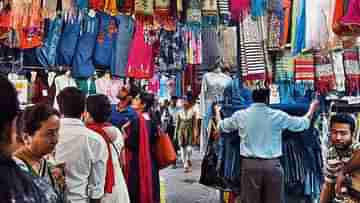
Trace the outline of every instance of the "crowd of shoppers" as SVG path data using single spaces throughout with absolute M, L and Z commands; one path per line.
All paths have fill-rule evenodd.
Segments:
M 194 108 L 194 99 L 189 95 L 181 99 L 182 105 L 178 105 L 178 98 L 173 98 L 158 111 L 155 96 L 137 89 L 122 89 L 119 94 L 120 102 L 115 111 L 119 119 L 109 120 L 114 112 L 108 98 L 103 95 L 86 96 L 78 89 L 74 87 L 64 88 L 57 97 L 60 112 L 48 105 L 40 103 L 21 110 L 15 88 L 7 78 L 0 76 L 0 192 L 1 202 L 8 203 L 124 203 L 160 203 L 159 167 L 156 158 L 156 140 L 160 129 L 165 130 L 172 139 L 174 148 L 179 149 L 184 166 L 185 172 L 190 172 L 192 164 L 191 159 L 194 132 L 196 128 L 196 112 Z M 268 106 L 270 93 L 268 89 L 253 90 L 253 103 L 249 108 L 235 112 L 231 117 L 222 120 L 220 105 L 214 105 L 215 117 L 212 123 L 214 136 L 218 137 L 223 132 L 237 131 L 241 138 L 240 153 L 242 161 L 241 168 L 241 203 L 284 203 L 284 189 L 283 170 L 279 160 L 282 155 L 281 131 L 288 130 L 297 132 L 309 128 L 311 119 L 319 104 L 315 100 L 304 117 L 293 117 L 282 111 L 272 109 Z M 360 169 L 360 146 L 353 138 L 357 126 L 353 116 L 346 114 L 337 114 L 332 117 L 330 123 L 331 146 L 328 151 L 325 168 L 325 181 L 321 191 L 320 203 L 341 202 L 359 202 L 349 193 L 348 186 L 353 173 Z

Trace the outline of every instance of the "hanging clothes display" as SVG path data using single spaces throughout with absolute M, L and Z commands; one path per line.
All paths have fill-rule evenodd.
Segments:
M 58 44 L 60 40 L 61 33 L 63 25 L 63 19 L 59 16 L 58 16 L 54 18 L 56 19 L 48 19 L 47 27 L 48 25 L 46 36 L 43 43 L 42 47 L 36 49 L 36 55 L 39 62 L 44 66 L 55 66 L 56 64 L 56 56 Z
M 115 19 L 109 15 L 105 13 L 99 12 L 97 14 L 99 21 L 99 25 L 97 39 L 95 46 L 95 49 L 93 54 L 94 64 L 109 67 L 111 66 L 112 52 L 112 47 L 115 42 L 116 38 L 117 28 Z
M 202 27 L 214 27 L 218 25 L 219 18 L 218 17 L 218 7 L 217 0 L 203 0 L 202 3 L 201 13 L 202 15 L 202 19 L 201 21 Z
M 300 0 L 298 1 L 293 1 L 293 23 L 295 23 L 295 26 L 293 26 L 292 31 L 292 39 L 291 43 L 292 47 L 292 53 L 295 55 L 301 53 L 304 48 L 305 48 L 306 20 L 306 12 L 305 14 L 306 8 L 306 4 L 305 0 Z
M 95 47 L 96 39 L 98 31 L 97 29 L 99 21 L 96 15 L 92 16 L 91 12 L 85 13 L 81 21 L 82 26 L 81 29 L 81 33 L 79 37 L 75 51 L 75 55 L 74 55 L 72 67 L 72 76 L 76 78 L 86 78 L 90 77 L 94 75 L 95 69 L 93 62 L 93 58 L 92 58 Z
M 297 89 L 297 88 L 301 90 L 306 91 L 307 89 L 314 90 L 315 80 L 315 70 L 314 59 L 312 54 L 304 54 L 295 58 L 294 62 L 295 70 L 295 89 Z
M 294 80 L 294 59 L 292 55 L 290 50 L 286 50 L 282 53 L 278 53 L 276 57 L 275 68 L 275 81 L 280 83 L 283 82 L 290 82 Z
M 282 27 L 281 34 L 281 46 L 283 46 L 287 44 L 289 40 L 290 36 L 289 30 L 290 32 L 291 14 L 292 4 L 291 0 L 283 0 L 284 18 L 282 22 L 282 24 L 281 29 Z
M 201 31 L 202 49 L 201 47 L 202 53 L 202 64 L 201 62 L 202 69 L 208 69 L 213 66 L 216 62 L 217 58 L 221 55 L 220 52 L 219 40 L 218 36 L 218 32 L 216 28 L 203 28 Z
M 217 4 L 219 13 L 220 23 L 221 24 L 227 25 L 230 21 L 231 16 L 230 9 L 230 0 L 217 0 Z
M 125 77 L 126 76 L 125 71 L 127 65 L 129 53 L 128 49 L 129 50 L 135 30 L 135 23 L 134 19 L 130 16 L 122 15 L 118 15 L 114 17 L 116 21 L 118 27 L 115 41 L 112 45 L 112 51 L 111 70 L 111 74 L 115 76 Z
M 145 39 L 145 30 L 144 26 L 142 22 L 136 22 L 136 27 L 133 42 L 132 40 L 131 46 L 129 52 L 128 62 L 126 72 L 127 77 L 137 78 L 138 79 L 149 79 L 153 76 L 154 72 L 153 49 L 151 41 Z
M 344 50 L 343 56 L 344 62 L 344 66 L 346 77 L 346 91 L 347 89 L 349 95 L 355 95 L 360 93 L 360 66 L 359 62 L 360 58 L 359 57 L 358 48 L 354 48 L 352 49 L 348 49 Z
M 352 27 L 351 28 L 351 29 L 358 28 L 360 27 L 360 2 L 356 0 L 351 0 L 349 1 L 349 5 L 347 11 L 347 12 L 341 19 L 341 24 Z
M 219 45 L 220 47 L 219 52 L 222 58 L 224 63 L 233 69 L 237 68 L 238 61 L 237 56 L 238 48 L 237 29 L 234 25 L 234 27 L 221 27 L 219 30 Z
M 192 64 L 196 65 L 197 64 L 201 64 L 203 59 L 202 52 L 202 36 L 201 27 L 194 25 L 185 25 L 185 26 L 182 33 L 182 41 L 183 41 L 185 45 L 186 63 L 188 64 Z
M 69 19 L 64 22 L 64 26 L 58 47 L 57 58 L 58 65 L 64 65 L 71 66 L 73 62 L 73 58 L 75 54 L 76 48 L 77 43 L 79 38 L 81 26 L 79 17 L 71 16 Z
M 345 90 L 345 73 L 343 63 L 343 55 L 342 51 L 335 51 L 332 53 L 333 69 L 335 77 L 336 86 L 336 90 L 340 92 L 344 92 Z
M 182 41 L 182 37 L 181 35 L 183 27 L 180 23 L 179 24 L 178 22 L 175 33 L 174 31 L 168 31 L 164 29 L 161 29 L 159 39 L 160 37 L 160 45 L 159 66 L 159 70 L 162 71 L 183 70 L 185 65 L 185 54 L 184 50 L 185 46 L 184 42 Z
M 264 18 L 262 17 L 257 18 L 253 18 L 248 14 L 240 23 L 240 28 L 241 32 L 240 35 L 240 53 L 241 69 L 242 77 L 246 80 L 264 80 L 266 71 L 265 56 L 263 40 L 264 38 Z
M 324 94 L 335 88 L 335 78 L 334 74 L 332 70 L 332 65 L 331 60 L 329 54 L 325 52 L 325 53 L 318 51 L 314 51 L 313 56 L 314 54 L 314 61 L 316 73 L 316 89 L 322 94 Z
M 250 2 L 252 1 L 248 0 L 230 0 L 230 6 L 231 18 L 236 22 L 237 22 L 241 21 L 247 17 L 247 15 L 250 15 L 250 9 L 251 11 Z

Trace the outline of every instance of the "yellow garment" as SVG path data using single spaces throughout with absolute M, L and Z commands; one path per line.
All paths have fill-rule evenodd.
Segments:
M 105 2 L 104 11 L 110 15 L 113 16 L 117 15 L 118 13 L 117 5 L 116 0 L 105 0 Z

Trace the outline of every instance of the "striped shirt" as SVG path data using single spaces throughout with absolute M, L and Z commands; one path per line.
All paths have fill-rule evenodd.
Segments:
M 352 156 L 352 155 L 356 150 L 360 149 L 360 143 L 355 143 L 357 144 L 352 144 L 348 149 L 341 151 L 342 150 L 337 150 L 334 146 L 330 147 L 327 154 L 325 168 L 325 181 L 329 183 L 336 183 L 336 179 L 339 173 L 346 164 L 351 160 Z

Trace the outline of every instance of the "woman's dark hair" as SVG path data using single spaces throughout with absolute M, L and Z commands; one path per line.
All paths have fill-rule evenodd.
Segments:
M 96 95 L 90 96 L 87 98 L 86 107 L 87 110 L 96 123 L 103 123 L 108 121 L 111 114 L 111 104 L 107 96 L 99 94 L 100 95 Z
M 86 98 L 84 93 L 76 87 L 68 87 L 63 89 L 57 97 L 57 98 L 59 105 L 60 111 L 65 117 L 74 118 L 80 118 L 85 109 L 85 102 Z
M 152 94 L 144 92 L 140 93 L 140 99 L 142 103 L 143 105 L 144 103 L 144 112 L 150 112 L 155 103 L 155 96 Z
M 60 115 L 58 111 L 52 107 L 46 104 L 40 103 L 34 106 L 28 107 L 25 111 L 23 118 L 25 122 L 24 131 L 26 133 L 30 136 L 33 136 L 37 130 L 41 129 L 42 122 L 47 121 L 51 116 L 55 115 L 60 117 Z
M 339 113 L 331 117 L 330 122 L 330 126 L 331 126 L 336 123 L 348 124 L 350 127 L 350 128 L 352 135 L 355 131 L 356 125 L 354 118 L 351 115 L 343 113 Z
M 16 117 L 18 112 L 19 112 L 19 103 L 16 90 L 12 83 L 5 77 L 0 75 L 0 107 L 0 143 L 8 143 L 9 141 L 9 137 L 4 132 L 6 127 L 11 124 Z
M 257 103 L 268 103 L 270 96 L 270 89 L 264 88 L 259 88 L 261 89 L 257 89 L 253 91 L 252 96 L 254 102 Z

